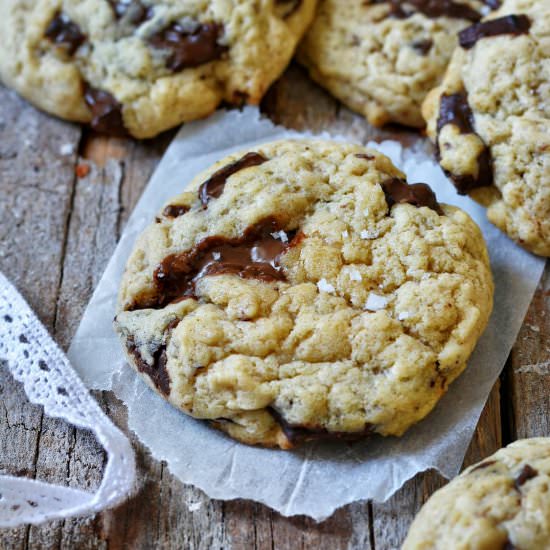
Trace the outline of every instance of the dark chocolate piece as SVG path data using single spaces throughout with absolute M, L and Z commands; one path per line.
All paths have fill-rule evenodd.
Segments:
M 273 219 L 268 219 L 247 229 L 241 238 L 229 238 L 218 236 L 207 237 L 188 252 L 167 256 L 154 271 L 154 279 L 158 292 L 154 300 L 148 300 L 146 304 L 133 304 L 130 309 L 138 309 L 142 307 L 153 307 L 160 308 L 183 297 L 195 298 L 195 283 L 205 276 L 227 274 L 232 274 L 247 279 L 256 279 L 268 282 L 286 280 L 286 276 L 279 263 L 280 258 L 290 247 L 295 245 L 294 239 L 296 232 L 287 232 L 288 243 L 275 238 L 271 234 L 280 230 L 281 226 Z
M 129 336 L 126 343 L 128 351 L 134 358 L 137 367 L 139 371 L 148 375 L 156 386 L 164 395 L 168 395 L 170 391 L 170 378 L 166 368 L 167 361 L 166 348 L 166 344 L 162 344 L 157 347 L 152 354 L 153 356 L 153 363 L 149 365 L 143 358 L 136 344 L 133 336 Z M 165 334 L 170 333 L 179 323 L 180 319 L 175 319 L 169 323 L 165 329 Z
M 122 106 L 110 93 L 86 85 L 85 89 L 84 98 L 86 103 L 92 112 L 92 119 L 91 123 L 92 128 L 101 133 L 122 137 L 127 136 L 127 131 L 124 125 L 122 114 Z
M 220 45 L 218 40 L 223 30 L 223 26 L 216 23 L 197 24 L 193 30 L 184 29 L 181 25 L 175 23 L 149 37 L 148 41 L 153 47 L 169 51 L 169 55 L 166 61 L 166 66 L 174 72 L 178 72 L 186 68 L 195 67 L 217 59 L 226 51 L 227 47 Z
M 374 160 L 376 157 L 373 155 L 363 153 L 362 153 L 355 154 L 355 157 L 367 160 Z
M 465 49 L 470 49 L 482 38 L 492 37 L 505 34 L 511 34 L 515 36 L 528 33 L 531 25 L 530 19 L 525 15 L 509 15 L 479 23 L 474 24 L 459 32 L 459 42 L 461 47 Z
M 418 52 L 419 54 L 424 56 L 428 54 L 433 45 L 433 41 L 430 39 L 426 39 L 422 40 L 418 40 L 412 43 L 411 44 L 412 48 Z
M 223 167 L 217 171 L 206 181 L 199 187 L 199 197 L 202 203 L 205 208 L 211 198 L 217 198 L 222 194 L 226 181 L 230 176 L 243 169 L 255 166 L 262 164 L 268 160 L 261 154 L 254 152 L 249 152 L 240 159 L 230 164 Z
M 492 9 L 494 10 L 495 9 L 499 8 L 501 4 L 500 0 L 484 0 L 484 3 Z
M 406 181 L 399 178 L 390 178 L 381 183 L 389 209 L 395 204 L 409 203 L 417 207 L 426 206 L 441 215 L 444 214 L 440 206 L 432 189 L 426 184 L 422 183 L 408 184 Z
M 519 550 L 508 538 L 504 545 L 502 550 Z
M 129 22 L 137 26 L 152 18 L 154 13 L 154 8 L 145 6 L 138 0 L 108 0 L 109 4 L 110 4 L 117 19 L 121 19 L 127 17 Z
M 521 486 L 525 484 L 529 480 L 537 476 L 539 472 L 528 464 L 526 464 L 521 470 L 514 481 L 514 486 L 516 490 L 520 491 Z
M 375 0 L 370 3 L 383 3 L 388 2 L 391 8 L 388 15 L 395 18 L 404 19 L 412 16 L 415 12 L 419 12 L 430 18 L 445 17 L 456 18 L 469 20 L 475 22 L 479 21 L 482 17 L 480 13 L 466 5 L 450 0 Z
M 68 18 L 68 16 L 60 12 L 58 12 L 49 24 L 45 32 L 45 35 L 50 41 L 66 50 L 67 54 L 72 56 L 85 41 L 86 37 L 81 31 L 79 26 Z
M 170 218 L 175 218 L 185 214 L 185 213 L 189 211 L 189 207 L 184 205 L 167 205 L 162 212 L 163 216 Z
M 441 158 L 439 140 L 439 134 L 441 130 L 445 125 L 450 124 L 457 126 L 462 134 L 470 133 L 477 135 L 474 128 L 474 119 L 473 114 L 467 101 L 467 96 L 465 91 L 461 91 L 453 94 L 445 94 L 441 96 L 439 116 L 437 122 L 436 155 L 439 160 Z M 467 194 L 474 189 L 492 185 L 493 181 L 492 162 L 489 148 L 486 145 L 477 159 L 478 171 L 477 177 L 470 175 L 455 175 L 445 170 L 446 175 L 451 178 L 459 194 L 463 195 Z
M 331 432 L 324 428 L 312 426 L 292 425 L 286 421 L 279 411 L 272 407 L 268 407 L 267 410 L 281 428 L 292 445 L 309 441 L 320 440 L 331 440 L 356 441 L 365 438 L 373 433 L 373 425 L 367 423 L 363 430 L 356 432 L 349 432 L 337 431 Z

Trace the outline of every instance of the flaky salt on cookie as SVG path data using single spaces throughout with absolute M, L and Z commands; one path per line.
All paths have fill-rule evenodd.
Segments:
M 310 439 L 359 439 L 371 434 L 400 435 L 428 414 L 462 370 L 486 324 L 492 307 L 493 286 L 485 243 L 477 225 L 461 209 L 439 204 L 427 184 L 410 184 L 385 155 L 356 145 L 306 140 L 269 143 L 224 159 L 195 178 L 186 191 L 169 202 L 140 237 L 129 260 L 122 281 L 115 326 L 129 361 L 163 397 L 189 415 L 207 420 L 236 439 L 247 443 L 288 448 Z

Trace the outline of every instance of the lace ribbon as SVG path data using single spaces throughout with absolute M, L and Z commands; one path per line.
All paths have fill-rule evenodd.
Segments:
M 134 486 L 135 474 L 135 463 L 133 451 L 127 437 L 108 419 L 72 368 L 66 356 L 53 340 L 21 295 L 0 272 L 0 359 L 7 361 L 8 367 L 15 379 L 23 383 L 26 394 L 32 403 L 43 405 L 46 415 L 63 419 L 77 427 L 91 430 L 106 451 L 107 459 L 102 482 L 95 493 L 31 479 L 9 476 L 0 476 L 0 527 L 12 527 L 27 523 L 35 524 L 49 520 L 94 513 L 117 504 L 126 498 Z

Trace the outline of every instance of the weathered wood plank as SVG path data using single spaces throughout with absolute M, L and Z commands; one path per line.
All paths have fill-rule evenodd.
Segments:
M 61 278 L 66 228 L 70 210 L 74 181 L 74 154 L 62 155 L 62 147 L 67 144 L 74 146 L 79 140 L 80 128 L 59 121 L 40 113 L 4 88 L 0 87 L 0 239 L 2 243 L 0 254 L 0 269 L 15 283 L 48 328 L 52 329 L 55 321 L 59 283 Z M 13 382 L 6 367 L 2 367 L 0 406 L 8 415 L 0 423 L 0 439 L 3 451 L 0 455 L 0 471 L 15 474 L 57 476 L 63 475 L 56 462 L 43 461 L 40 449 L 49 444 L 55 449 L 57 442 L 55 435 L 60 423 L 42 416 L 42 409 L 29 404 L 20 385 Z M 20 548 L 26 546 L 30 531 L 26 527 L 0 532 L 0 548 Z
M 512 439 L 541 436 L 550 436 L 550 346 L 548 342 L 550 331 L 550 262 L 547 262 L 546 269 L 529 309 L 526 318 L 511 355 L 511 363 L 505 379 L 507 386 L 507 397 L 505 402 L 508 408 L 509 434 Z

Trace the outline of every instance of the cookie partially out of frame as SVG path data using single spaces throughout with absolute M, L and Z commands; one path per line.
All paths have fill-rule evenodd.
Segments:
M 315 19 L 299 48 L 298 58 L 308 69 L 313 78 L 349 107 L 367 117 L 370 123 L 378 126 L 391 121 L 414 127 L 423 127 L 425 123 L 421 114 L 421 105 L 427 93 L 440 82 L 457 41 L 457 32 L 482 18 L 482 14 L 495 4 L 495 0 L 482 1 L 472 0 L 411 0 L 407 1 L 393 0 L 321 0 Z
M 534 438 L 517 441 L 477 464 L 469 468 L 445 487 L 434 493 L 415 518 L 401 550 L 548 550 L 550 543 L 550 438 Z
M 269 86 L 282 72 L 292 56 L 297 43 L 313 16 L 316 0 L 159 0 L 0 0 L 0 80 L 42 109 L 63 118 L 88 123 L 101 132 L 146 138 L 186 121 L 203 117 L 214 111 L 220 102 L 257 104 Z
M 442 84 L 430 93 L 423 106 L 423 112 L 428 124 L 428 134 L 435 143 L 440 164 L 453 181 L 459 193 L 467 194 L 486 207 L 489 220 L 525 248 L 541 256 L 550 256 L 550 50 L 549 46 L 550 2 L 531 0 L 505 0 L 500 9 L 479 23 L 460 32 L 460 45 L 455 52 Z
M 360 439 L 370 434 L 399 435 L 427 415 L 462 370 L 487 322 L 491 310 L 493 285 L 483 236 L 468 215 L 455 207 L 439 204 L 427 184 L 409 185 L 387 157 L 357 145 L 308 140 L 274 142 L 227 157 L 194 179 L 185 192 L 171 200 L 137 241 L 122 280 L 115 326 L 128 359 L 154 389 L 187 414 L 207 420 L 236 439 L 248 443 L 288 448 L 305 440 L 321 438 Z

